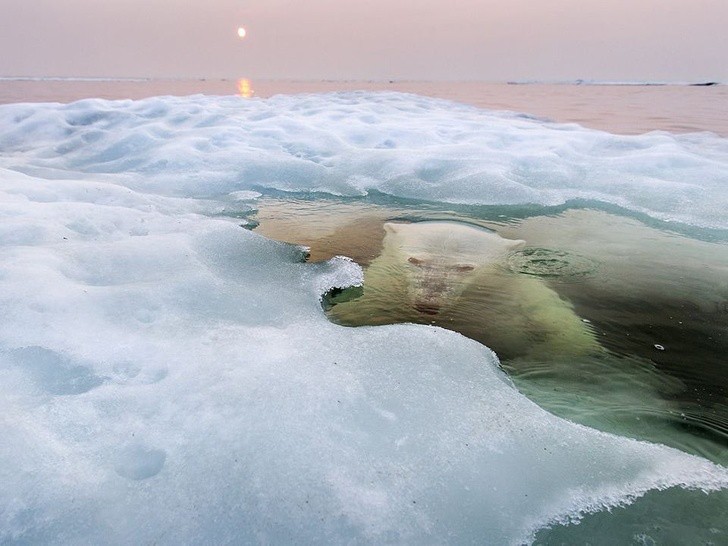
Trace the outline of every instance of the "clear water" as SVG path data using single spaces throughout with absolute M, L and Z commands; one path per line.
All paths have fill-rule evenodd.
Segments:
M 708 495 L 698 492 L 670 490 L 649 493 L 629 506 L 586 516 L 576 525 L 562 525 L 540 531 L 537 535 L 534 546 L 545 546 L 585 544 L 598 546 L 617 545 L 654 546 L 659 545 L 693 545 L 718 546 L 726 543 L 728 539 L 728 530 L 725 523 L 726 508 L 728 504 L 728 492 L 722 491 Z
M 370 198 L 365 200 L 314 200 L 278 197 L 262 197 L 253 218 L 264 235 L 310 247 L 312 262 L 340 254 L 351 256 L 365 267 L 364 286 L 330 294 L 324 304 L 331 321 L 351 326 L 408 322 L 431 324 L 458 331 L 496 350 L 502 365 L 522 393 L 553 413 L 591 427 L 639 439 L 665 444 L 728 465 L 728 377 L 725 356 L 728 352 L 728 243 L 719 234 L 703 232 L 689 236 L 673 231 L 669 225 L 651 226 L 638 220 L 595 209 L 572 209 L 549 213 L 486 207 L 443 207 Z M 416 307 L 397 264 L 380 263 L 387 222 L 420 222 L 433 220 L 484 227 L 507 239 L 522 239 L 526 245 L 509 252 L 485 278 L 454 291 L 439 309 Z M 539 543 L 572 543 L 598 537 L 605 526 L 621 533 L 618 543 L 649 544 L 671 542 L 719 543 L 728 539 L 722 516 L 728 508 L 728 495 L 670 491 L 648 495 L 630 507 L 587 517 L 581 525 L 541 532 Z M 704 507 L 695 521 L 678 523 L 673 521 L 687 506 Z
M 488 227 L 508 239 L 523 239 L 525 247 L 512 251 L 481 285 L 470 285 L 439 310 L 417 310 L 394 271 L 390 277 L 395 289 L 368 286 L 366 269 L 364 289 L 354 289 L 330 297 L 328 314 L 334 321 L 349 325 L 409 322 L 432 324 L 460 332 L 494 349 L 521 391 L 556 414 L 605 430 L 671 445 L 727 465 L 728 459 L 728 381 L 724 356 L 728 348 L 728 245 L 724 242 L 704 241 L 644 225 L 639 221 L 594 210 L 569 210 L 554 215 L 514 218 L 498 213 L 498 222 L 488 218 L 493 211 L 432 210 L 402 206 L 384 206 L 361 201 L 262 199 L 255 217 L 259 232 L 272 237 L 309 246 L 313 262 L 339 254 L 350 256 L 367 267 L 381 252 L 385 221 L 451 220 Z M 543 343 L 546 327 L 535 323 L 527 298 L 550 291 L 559 297 L 546 302 L 571 308 L 595 342 L 585 350 L 558 343 Z

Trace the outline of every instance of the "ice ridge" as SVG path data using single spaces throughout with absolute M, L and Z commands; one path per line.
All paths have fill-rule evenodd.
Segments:
M 357 196 L 374 190 L 398 197 L 454 203 L 492 205 L 526 204 L 557 205 L 573 200 L 599 201 L 656 218 L 706 228 L 728 229 L 728 140 L 709 133 L 677 135 L 659 131 L 637 136 L 619 136 L 570 124 L 557 124 L 521 115 L 487 111 L 434 99 L 405 94 L 360 92 L 319 95 L 276 96 L 265 100 L 245 100 L 234 97 L 165 97 L 134 101 L 85 100 L 70 104 L 21 104 L 0 106 L 0 165 L 20 171 L 58 177 L 82 177 L 124 173 L 128 187 L 167 194 L 210 196 L 258 188 Z

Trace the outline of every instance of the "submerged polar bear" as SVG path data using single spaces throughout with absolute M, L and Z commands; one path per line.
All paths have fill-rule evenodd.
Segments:
M 471 226 L 449 222 L 424 222 L 408 224 L 387 223 L 384 227 L 386 233 L 382 258 L 402 261 L 405 256 L 404 271 L 409 279 L 408 291 L 412 305 L 417 311 L 430 315 L 435 315 L 455 303 L 466 289 L 475 282 L 483 268 L 502 261 L 509 251 L 525 246 L 525 241 L 504 239 L 495 233 Z
M 599 346 L 589 328 L 574 312 L 570 304 L 562 299 L 540 279 L 511 272 L 505 266 L 508 256 L 525 245 L 524 241 L 506 239 L 494 232 L 474 226 L 445 220 L 411 223 L 386 222 L 382 252 L 365 271 L 363 293 L 360 298 L 335 305 L 329 312 L 333 319 L 344 324 L 380 324 L 396 322 L 430 323 L 457 330 L 484 343 L 506 358 L 584 354 L 599 350 Z

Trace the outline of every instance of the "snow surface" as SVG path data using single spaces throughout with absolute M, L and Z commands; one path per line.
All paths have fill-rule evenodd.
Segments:
M 87 177 L 102 174 L 125 174 L 127 186 L 143 191 L 190 196 L 216 196 L 235 191 L 265 188 L 285 190 L 326 192 L 338 195 L 362 195 L 373 190 L 400 197 L 469 204 L 526 204 L 557 205 L 576 198 L 613 204 L 660 219 L 709 228 L 728 229 L 728 140 L 705 132 L 678 136 L 660 131 L 637 136 L 618 136 L 569 124 L 555 124 L 515 114 L 495 113 L 440 100 L 397 93 L 360 93 L 278 96 L 269 99 L 244 101 L 237 97 L 167 97 L 133 101 L 85 100 L 70 104 L 26 104 L 0 106 L 0 166 L 47 177 Z
M 570 178 L 570 173 L 611 168 L 611 173 L 644 171 L 654 183 L 635 196 L 635 180 L 606 192 L 630 203 L 642 199 L 654 215 L 677 213 L 666 198 L 652 202 L 666 190 L 701 198 L 682 212 L 684 221 L 725 221 L 715 206 L 724 163 L 725 142 L 707 135 L 679 138 L 664 134 L 628 138 L 514 117 L 498 116 L 429 99 L 399 95 L 350 95 L 283 97 L 254 102 L 216 98 L 161 98 L 135 102 L 85 101 L 69 105 L 14 105 L 0 108 L 0 435 L 0 542 L 79 544 L 294 542 L 521 543 L 543 526 L 628 502 L 649 490 L 678 486 L 709 491 L 728 487 L 728 469 L 673 449 L 601 433 L 548 414 L 517 392 L 499 369 L 492 351 L 458 334 L 432 327 L 409 325 L 347 328 L 331 324 L 322 313 L 319 296 L 327 289 L 361 283 L 361 268 L 343 257 L 319 264 L 303 263 L 304 249 L 268 240 L 215 213 L 221 204 L 256 198 L 254 186 L 358 194 L 371 187 L 401 195 L 459 200 L 466 188 L 478 199 L 532 198 L 558 201 L 568 180 L 576 192 L 594 193 L 595 183 Z M 670 169 L 696 176 L 678 184 Z

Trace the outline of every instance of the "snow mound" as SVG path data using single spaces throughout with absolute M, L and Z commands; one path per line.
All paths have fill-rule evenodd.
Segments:
M 559 205 L 571 200 L 599 201 L 660 219 L 706 228 L 728 229 L 728 140 L 707 133 L 680 135 L 658 132 L 635 136 L 619 136 L 570 124 L 556 124 L 521 115 L 497 113 L 402 93 L 361 93 L 279 96 L 264 100 L 245 100 L 235 97 L 164 97 L 135 101 L 85 100 L 70 104 L 20 104 L 0 106 L 0 166 L 46 177 L 81 178 L 123 174 L 127 187 L 169 195 L 207 197 L 262 188 L 359 196 L 374 190 L 398 197 L 467 204 L 522 204 Z

